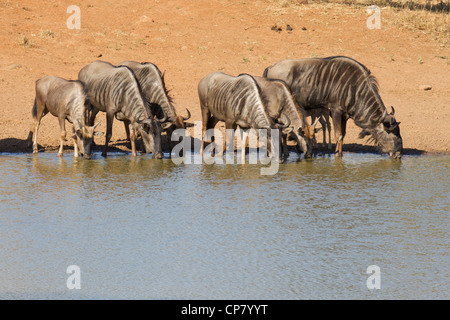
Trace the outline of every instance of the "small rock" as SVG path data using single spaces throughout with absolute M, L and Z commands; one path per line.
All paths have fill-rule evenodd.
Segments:
M 272 31 L 281 32 L 282 30 L 282 28 L 277 26 L 276 24 L 272 26 L 271 29 Z
M 7 67 L 11 70 L 16 69 L 23 69 L 27 70 L 29 69 L 25 66 L 18 64 L 12 64 Z
M 419 89 L 427 91 L 432 89 L 432 86 L 428 85 L 422 85 L 418 87 L 420 88 Z
M 305 31 L 308 29 L 306 27 L 302 27 L 302 30 Z
M 286 30 L 288 31 L 292 31 L 293 29 L 289 24 L 286 26 Z

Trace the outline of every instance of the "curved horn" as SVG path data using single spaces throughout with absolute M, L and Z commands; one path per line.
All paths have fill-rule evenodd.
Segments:
M 312 127 L 315 127 L 317 124 L 320 118 L 321 117 L 317 117 L 313 124 L 312 123 Z
M 186 121 L 191 118 L 191 114 L 188 108 L 186 108 L 187 114 L 188 114 L 187 117 L 183 117 L 182 115 L 182 118 L 185 122 Z
M 392 109 L 391 114 L 394 115 L 395 114 L 395 110 L 393 106 L 391 106 L 391 111 Z

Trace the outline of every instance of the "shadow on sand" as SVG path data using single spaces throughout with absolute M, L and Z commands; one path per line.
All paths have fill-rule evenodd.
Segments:
M 0 139 L 0 153 L 32 153 L 32 148 L 28 144 L 27 139 L 9 138 Z M 350 143 L 348 144 L 344 144 L 343 149 L 344 152 L 367 153 L 379 154 L 380 152 L 378 147 L 374 146 L 358 144 L 359 143 Z M 127 153 L 131 152 L 130 145 L 130 141 L 122 140 L 111 141 L 108 148 L 108 152 L 120 152 Z M 413 148 L 404 148 L 402 154 L 405 155 L 422 155 L 428 153 L 424 150 L 417 149 Z M 39 152 L 57 152 L 59 147 L 58 145 L 38 145 Z M 334 144 L 332 150 L 320 145 L 316 150 L 317 153 L 328 154 L 334 154 Z M 64 146 L 64 152 L 73 152 L 73 146 L 69 141 Z M 200 140 L 192 138 L 191 145 L 192 150 L 201 144 Z M 103 151 L 103 144 L 97 144 L 92 147 L 92 152 Z M 139 140 L 137 143 L 137 149 L 142 151 L 142 146 Z M 295 147 L 291 145 L 288 146 L 290 151 L 295 152 Z M 166 148 L 164 148 L 166 152 L 170 151 Z

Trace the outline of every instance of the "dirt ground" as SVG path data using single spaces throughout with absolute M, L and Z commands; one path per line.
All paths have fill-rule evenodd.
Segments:
M 0 152 L 31 152 L 25 140 L 32 122 L 31 113 L 34 97 L 34 81 L 46 75 L 55 75 L 69 79 L 76 79 L 79 70 L 91 61 L 104 60 L 115 64 L 125 60 L 148 61 L 155 63 L 165 74 L 166 83 L 174 98 L 176 109 L 184 116 L 186 106 L 192 111 L 192 121 L 201 121 L 197 92 L 198 81 L 207 74 L 218 70 L 234 75 L 245 73 L 261 75 L 267 66 L 282 59 L 342 55 L 352 57 L 367 66 L 378 79 L 381 89 L 381 96 L 386 106 L 394 105 L 404 143 L 405 153 L 450 153 L 449 121 L 450 117 L 450 48 L 435 35 L 424 30 L 412 30 L 395 25 L 397 12 L 389 8 L 381 8 L 381 29 L 370 30 L 365 23 L 368 18 L 367 8 L 332 4 L 301 4 L 271 0 L 197 0 L 193 1 L 173 0 L 135 1 L 129 0 L 73 1 L 1 0 L 0 5 Z M 48 114 L 42 121 L 38 141 L 41 150 L 52 152 L 58 150 L 59 128 L 56 118 Z M 349 120 L 344 150 L 369 148 L 365 141 L 357 138 L 360 129 Z M 71 14 L 66 11 L 71 4 L 80 7 L 81 29 L 68 29 L 67 21 Z M 123 124 L 116 121 L 114 125 L 112 145 L 129 150 L 120 140 L 125 138 Z M 102 122 L 98 130 L 105 131 L 104 114 L 98 114 Z M 97 144 L 103 144 L 105 138 L 97 138 Z M 421 86 L 429 86 L 432 90 L 424 90 Z M 67 150 L 71 150 L 71 143 L 67 142 Z M 287 25 L 293 29 L 288 32 Z

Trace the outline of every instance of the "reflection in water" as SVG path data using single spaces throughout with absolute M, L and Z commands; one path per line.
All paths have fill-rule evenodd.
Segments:
M 170 159 L 156 160 L 146 156 L 134 157 L 122 155 L 90 160 L 56 157 L 52 154 L 0 156 L 0 271 L 0 298 L 99 298 L 288 299 L 341 298 L 448 298 L 449 290 L 446 277 L 448 260 L 449 162 L 446 156 L 405 157 L 401 162 L 377 155 L 349 154 L 339 161 L 331 157 L 282 164 L 278 173 L 272 176 L 260 176 L 261 165 L 175 165 Z M 83 288 L 75 293 L 65 288 L 67 265 L 79 264 L 83 275 Z M 382 290 L 371 291 L 366 288 L 366 267 L 378 264 L 382 273 Z

